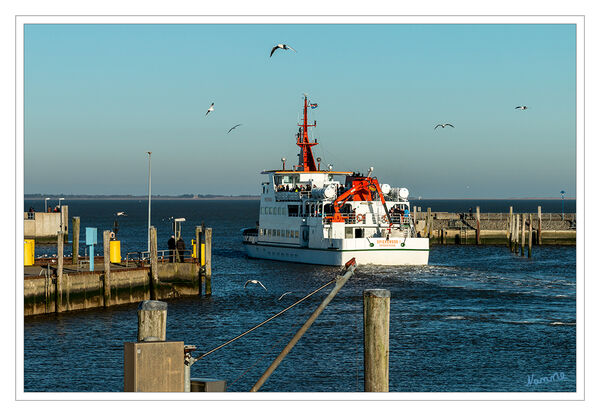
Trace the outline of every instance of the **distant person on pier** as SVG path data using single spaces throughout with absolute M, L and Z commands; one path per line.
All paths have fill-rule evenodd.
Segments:
M 35 212 L 34 208 L 32 207 L 30 207 L 29 210 L 29 212 Z
M 184 257 L 185 245 L 184 241 L 181 237 L 177 240 L 176 244 L 177 256 L 177 261 L 183 263 L 184 261 Z
M 174 251 L 176 247 L 176 242 L 173 234 L 169 240 L 168 239 L 169 258 L 169 262 L 172 263 L 174 262 Z

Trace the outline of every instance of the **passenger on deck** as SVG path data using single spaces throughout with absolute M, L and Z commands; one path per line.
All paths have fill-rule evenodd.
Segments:
M 172 235 L 167 244 L 168 245 L 169 253 L 169 262 L 172 263 L 174 262 L 174 251 L 176 247 L 176 242 L 174 236 L 175 235 Z

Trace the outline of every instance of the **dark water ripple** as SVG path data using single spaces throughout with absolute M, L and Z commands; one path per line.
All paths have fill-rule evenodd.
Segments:
M 391 291 L 390 360 L 390 391 L 422 392 L 451 391 L 575 391 L 575 341 L 576 249 L 572 247 L 535 247 L 532 259 L 515 256 L 504 247 L 436 246 L 431 249 L 429 266 L 411 267 L 361 266 L 260 390 L 265 391 L 306 392 L 353 392 L 362 390 L 362 292 L 368 288 L 385 288 Z M 213 297 L 169 300 L 167 338 L 197 345 L 200 351 L 208 351 L 256 325 L 333 278 L 339 268 L 314 266 L 247 259 L 239 243 L 239 229 L 255 222 L 254 201 L 236 203 L 181 201 L 159 201 L 152 207 L 157 216 L 186 216 L 185 241 L 192 238 L 194 226 L 203 220 L 214 229 Z M 123 342 L 135 341 L 137 327 L 136 304 L 60 315 L 27 318 L 24 323 L 25 391 L 82 392 L 123 391 Z M 206 357 L 192 366 L 192 377 L 210 376 L 227 379 L 230 391 L 248 391 L 330 290 L 326 290 L 252 333 Z M 133 250 L 146 245 L 145 218 L 147 206 L 138 202 L 104 201 L 101 207 L 70 203 L 71 215 L 80 215 L 83 223 L 109 228 L 113 218 L 103 219 L 102 213 L 128 209 L 129 217 L 121 222 L 121 245 Z M 556 372 L 564 372 L 566 380 L 527 386 L 528 378 L 549 376 Z M 245 280 L 260 279 L 269 291 L 256 286 L 243 289 Z M 159 225 L 159 242 L 170 235 L 168 223 Z M 279 302 L 281 293 L 292 291 Z

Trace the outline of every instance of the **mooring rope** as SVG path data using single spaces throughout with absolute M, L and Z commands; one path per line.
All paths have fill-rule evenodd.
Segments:
M 286 308 L 264 321 L 245 332 L 235 337 L 221 345 L 207 352 L 202 354 L 193 360 L 196 361 L 203 358 L 229 344 L 237 340 L 255 330 L 289 310 L 318 292 L 336 281 L 336 279 L 332 279 L 332 280 L 322 286 Z

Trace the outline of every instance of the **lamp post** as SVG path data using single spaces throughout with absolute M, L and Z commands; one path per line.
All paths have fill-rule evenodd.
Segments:
M 563 190 L 561 190 L 561 194 L 562 204 L 562 219 L 564 222 L 564 197 L 565 191 Z
M 149 253 L 150 251 L 150 239 L 151 217 L 151 153 L 153 152 L 148 151 L 148 164 L 149 168 L 148 179 L 148 243 L 147 247 Z
M 60 229 L 62 233 L 63 231 L 63 218 L 61 208 L 61 201 L 62 201 L 66 198 L 62 197 L 58 199 L 59 203 L 59 206 L 58 204 L 59 209 L 60 221 Z
M 48 212 L 47 205 L 48 200 L 51 200 L 49 199 L 51 198 L 47 197 L 45 199 L 45 208 L 44 212 Z

